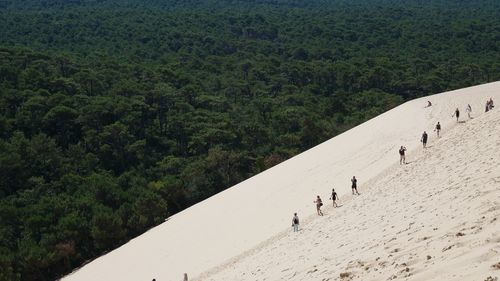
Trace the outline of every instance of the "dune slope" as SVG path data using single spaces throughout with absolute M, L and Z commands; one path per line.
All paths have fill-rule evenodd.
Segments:
M 402 256 L 408 248 L 403 246 L 402 236 L 422 228 L 421 234 L 436 238 L 436 234 L 445 235 L 439 225 L 453 221 L 444 215 L 448 210 L 442 210 L 445 198 L 435 201 L 439 196 L 426 193 L 442 191 L 455 186 L 467 182 L 467 192 L 483 192 L 482 180 L 489 179 L 492 208 L 498 204 L 498 190 L 491 187 L 499 184 L 498 171 L 493 168 L 498 158 L 498 142 L 489 145 L 488 155 L 495 155 L 493 161 L 481 156 L 472 164 L 467 156 L 473 151 L 465 150 L 456 155 L 455 162 L 448 162 L 449 157 L 438 157 L 460 147 L 462 139 L 450 136 L 472 130 L 466 145 L 478 144 L 469 149 L 477 150 L 483 147 L 482 142 L 495 137 L 495 111 L 484 114 L 484 103 L 488 97 L 500 102 L 500 81 L 474 87 L 448 92 L 410 101 L 362 124 L 336 137 L 169 218 L 166 222 L 67 276 L 63 280 L 180 280 L 183 273 L 221 280 L 233 271 L 213 269 L 226 264 L 228 260 L 241 260 L 245 253 L 265 253 L 270 241 L 276 241 L 276 251 L 281 251 L 284 257 L 292 258 L 287 268 L 297 265 L 300 270 L 286 269 L 280 276 L 270 268 L 262 271 L 269 271 L 266 280 L 276 280 L 293 278 L 282 274 L 294 272 L 306 280 L 321 270 L 303 268 L 312 261 L 304 262 L 308 252 L 296 252 L 286 239 L 307 238 L 311 252 L 315 247 L 338 257 L 340 250 L 359 253 L 356 257 L 343 260 L 324 260 L 328 266 L 321 271 L 339 270 L 346 262 L 359 260 L 366 265 L 371 260 L 370 249 L 387 248 L 395 251 L 391 257 Z M 326 201 L 333 186 L 342 197 L 344 206 L 334 211 L 340 214 L 325 216 L 323 220 L 311 220 L 311 227 L 305 227 L 300 236 L 287 236 L 292 213 L 297 211 L 303 219 L 315 213 L 314 198 L 319 194 Z M 482 209 L 466 209 L 468 197 L 457 207 L 458 201 L 447 207 L 458 218 L 460 209 L 469 220 L 479 220 L 484 212 L 484 223 L 491 217 Z M 428 211 L 429 205 L 412 200 L 423 194 L 430 197 L 425 201 L 437 209 L 435 218 L 428 218 L 423 228 L 416 214 Z M 474 119 L 458 125 L 451 116 L 458 106 L 462 112 L 461 120 L 466 120 L 465 105 L 471 103 Z M 403 144 L 412 152 L 408 157 L 412 164 L 399 168 L 397 149 Z M 350 193 L 350 177 L 357 176 L 362 195 L 351 202 L 346 195 Z M 425 129 L 429 132 L 431 146 L 424 155 L 420 150 L 419 137 Z M 432 129 L 438 120 L 443 126 L 443 138 L 436 141 Z M 369 239 L 370 233 L 381 228 L 396 237 L 375 236 Z M 473 130 L 491 125 L 490 135 L 481 135 Z M 259 280 L 254 276 L 237 274 L 233 280 Z M 488 164 L 493 169 L 475 182 L 471 181 L 482 172 Z M 333 225 L 343 235 L 335 235 L 332 229 L 322 230 L 321 225 Z M 389 257 L 380 256 L 380 262 L 392 267 Z M 432 221 L 438 226 L 437 232 L 430 231 L 427 226 Z M 430 263 L 438 263 L 437 255 L 430 252 Z M 346 271 L 360 270 L 356 265 L 350 264 Z M 419 276 L 406 261 L 412 276 Z M 311 263 L 319 267 L 322 256 Z M 409 176 L 397 185 L 392 184 L 405 176 Z M 455 234 L 447 232 L 451 244 Z M 427 100 L 431 100 L 434 106 L 426 108 Z M 453 178 L 470 173 L 470 178 Z M 272 258 L 267 266 L 280 261 Z M 463 263 L 469 264 L 468 258 L 463 255 Z M 425 192 L 412 185 L 430 189 Z M 422 238 L 424 244 L 435 241 Z M 461 247 L 453 246 L 449 251 L 455 251 Z M 464 196 L 463 191 L 452 196 Z M 222 275 L 211 277 L 215 271 Z M 401 211 L 412 210 L 414 215 Z M 427 179 L 419 178 L 427 172 Z M 463 241 L 470 236 L 459 236 Z M 308 239 L 308 230 L 314 234 Z M 249 263 L 246 275 L 251 272 Z M 364 225 L 352 223 L 365 221 Z M 399 193 L 402 197 L 390 197 Z M 339 218 L 342 211 L 347 213 Z M 473 182 L 481 186 L 473 187 Z M 320 257 L 315 254 L 309 258 Z M 411 229 L 397 234 L 407 228 Z M 237 266 L 248 266 L 241 263 Z
M 315 216 L 302 225 L 302 230 L 297 233 L 289 232 L 269 241 L 254 252 L 234 260 L 199 277 L 203 280 L 391 280 L 395 279 L 414 280 L 483 280 L 500 276 L 500 174 L 500 111 L 496 110 L 464 123 L 457 124 L 440 138 L 430 143 L 427 149 L 416 149 L 408 158 L 409 164 L 393 166 L 364 186 L 361 196 L 344 196 L 341 208 L 326 207 L 324 217 Z

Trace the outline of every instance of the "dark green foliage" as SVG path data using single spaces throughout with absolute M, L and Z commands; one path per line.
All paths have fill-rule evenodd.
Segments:
M 22 1 L 0 0 L 0 159 L 0 280 L 52 280 L 161 223 L 165 218 L 324 141 L 411 98 L 500 79 L 500 1 L 410 0 L 216 0 L 94 0 Z

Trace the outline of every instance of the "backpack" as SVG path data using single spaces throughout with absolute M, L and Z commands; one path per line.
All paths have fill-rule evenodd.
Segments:
M 294 224 L 298 224 L 299 222 L 298 218 L 294 217 L 293 222 Z

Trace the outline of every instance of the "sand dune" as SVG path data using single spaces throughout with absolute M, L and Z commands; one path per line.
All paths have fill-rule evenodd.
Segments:
M 71 280 L 181 280 L 184 272 L 203 280 L 338 280 L 343 273 L 343 280 L 382 280 L 400 278 L 415 280 L 483 280 L 489 275 L 499 274 L 490 266 L 500 261 L 500 229 L 497 218 L 500 213 L 500 117 L 499 108 L 484 115 L 484 103 L 489 96 L 500 103 L 500 81 L 410 101 L 297 156 L 171 217 L 168 221 L 64 278 Z M 337 188 L 343 207 L 335 209 L 327 208 L 325 217 L 315 218 L 314 197 L 319 193 L 327 204 L 331 187 Z M 292 212 L 298 212 L 303 219 L 302 230 L 299 234 L 289 233 Z M 403 144 L 411 151 L 407 157 L 410 164 L 399 167 L 397 149 Z M 349 180 L 354 174 L 359 180 L 361 196 L 351 197 Z M 424 129 L 430 134 L 429 148 L 423 152 L 418 140 Z M 442 138 L 436 139 L 432 129 L 438 120 L 443 126 Z M 461 109 L 463 123 L 457 123 L 451 116 L 456 106 Z M 468 102 L 472 105 L 474 119 L 468 121 L 464 110 Z M 433 106 L 425 109 L 426 100 L 432 100 Z
M 390 280 L 394 279 L 417 280 L 485 280 L 489 277 L 499 277 L 500 270 L 493 267 L 500 259 L 500 111 L 493 111 L 462 124 L 457 124 L 439 139 L 431 143 L 431 148 L 412 151 L 409 165 L 391 167 L 367 186 L 362 187 L 364 191 L 361 196 L 344 196 L 342 208 L 327 207 L 323 217 L 315 216 L 302 226 L 298 234 L 290 231 L 280 237 L 270 240 L 256 251 L 199 276 L 198 280 Z

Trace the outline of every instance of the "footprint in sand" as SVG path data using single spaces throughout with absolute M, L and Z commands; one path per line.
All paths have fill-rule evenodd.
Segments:
M 442 249 L 442 252 L 448 251 L 449 250 L 455 246 L 454 244 L 451 245 Z

